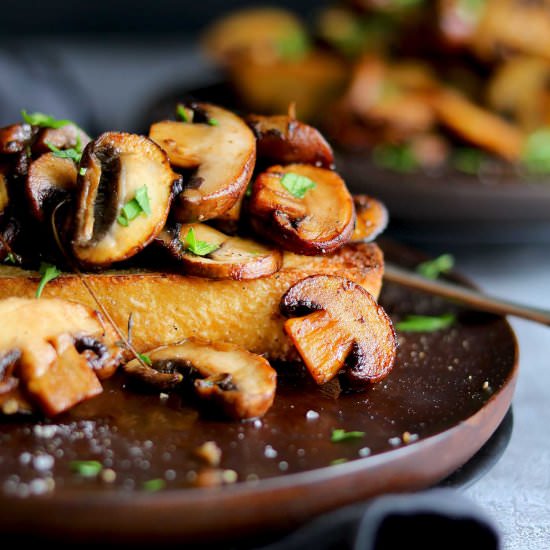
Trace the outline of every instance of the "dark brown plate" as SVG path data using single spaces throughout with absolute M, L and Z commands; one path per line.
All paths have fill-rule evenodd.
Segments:
M 478 313 L 388 283 L 380 299 L 395 321 L 408 313 L 437 314 L 453 310 L 459 316 L 455 327 L 437 333 L 401 335 L 398 362 L 390 377 L 361 394 L 338 395 L 336 387 L 316 388 L 298 366 L 281 368 L 281 382 L 275 404 L 262 421 L 241 423 L 223 422 L 203 414 L 177 394 L 163 400 L 160 395 L 123 391 L 120 377 L 106 385 L 107 391 L 54 421 L 27 422 L 4 419 L 0 425 L 0 531 L 79 541 L 168 541 L 228 539 L 289 530 L 316 515 L 339 506 L 387 492 L 411 491 L 433 486 L 471 458 L 493 434 L 510 406 L 517 374 L 517 343 L 511 328 L 503 318 Z M 219 488 L 193 488 L 197 474 L 204 467 L 192 451 L 207 440 L 215 440 L 223 451 L 221 467 L 236 471 L 239 482 Z M 118 474 L 112 483 L 71 473 L 70 462 L 74 460 L 98 459 Z M 364 431 L 364 437 L 340 443 L 331 443 L 332 429 Z M 390 249 L 386 254 L 406 264 L 418 261 L 416 254 L 398 249 L 398 259 Z M 146 491 L 147 481 L 164 478 L 166 487 L 158 492 Z M 409 444 L 403 442 L 404 432 L 411 434 Z
M 376 197 L 386 205 L 391 213 L 393 227 L 416 241 L 447 241 L 483 243 L 506 243 L 539 241 L 546 242 L 550 240 L 550 179 L 523 179 L 511 173 L 487 174 L 481 176 L 465 174 L 449 168 L 437 173 L 416 172 L 412 173 L 402 173 L 377 167 L 366 154 L 336 153 L 336 167 L 354 193 L 365 193 Z

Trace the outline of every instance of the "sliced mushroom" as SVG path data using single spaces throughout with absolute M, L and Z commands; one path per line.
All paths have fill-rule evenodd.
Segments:
M 192 381 L 194 391 L 199 398 L 212 402 L 223 410 L 226 415 L 236 419 L 242 419 L 263 416 L 273 403 L 276 387 L 276 372 L 265 358 L 228 343 L 211 343 L 196 339 L 189 339 L 178 344 L 160 347 L 147 353 L 152 364 L 151 369 L 166 373 L 180 372 L 184 374 L 184 381 Z M 138 368 L 139 364 L 138 360 L 133 360 L 123 367 L 125 372 L 142 379 L 143 370 Z M 150 382 L 154 379 L 150 377 L 143 381 Z
M 282 264 L 282 253 L 278 250 L 261 244 L 252 240 L 234 236 L 229 236 L 205 224 L 198 223 L 179 225 L 173 230 L 164 229 L 158 237 L 157 242 L 165 247 L 175 259 L 181 262 L 187 274 L 215 279 L 224 279 L 228 278 L 239 280 L 253 279 L 269 275 L 279 270 Z M 193 253 L 193 247 L 187 246 L 191 237 L 204 249 L 203 243 L 210 245 L 213 251 L 203 254 L 197 249 Z
M 293 164 L 285 166 L 273 166 L 258 176 L 254 183 L 249 205 L 252 225 L 257 232 L 286 249 L 299 254 L 312 255 L 333 252 L 349 241 L 355 224 L 355 211 L 352 198 L 340 176 L 332 171 L 304 164 Z M 290 192 L 291 183 L 297 185 L 299 191 L 308 188 L 304 193 Z
M 73 250 L 77 259 L 85 265 L 104 266 L 129 258 L 147 246 L 163 228 L 169 211 L 173 184 L 179 178 L 171 169 L 165 153 L 153 142 L 146 137 L 127 133 L 109 132 L 102 135 L 86 147 L 80 165 L 81 171 L 78 177 L 78 191 Z M 150 212 L 135 203 L 144 195 Z M 125 213 L 131 204 L 134 208 L 130 218 Z
M 246 118 L 249 125 L 255 133 L 257 140 L 257 154 L 259 158 L 267 159 L 273 163 L 282 164 L 300 163 L 309 164 L 326 168 L 332 168 L 334 163 L 334 156 L 331 147 L 319 131 L 315 128 L 297 120 L 293 116 L 287 115 L 262 116 L 258 115 L 251 115 Z
M 525 141 L 525 137 L 519 128 L 496 115 L 474 104 L 463 95 L 457 92 L 449 90 L 443 90 L 434 97 L 434 104 L 438 118 L 443 125 L 461 138 L 468 142 L 500 156 L 512 162 L 516 162 L 520 159 Z
M 58 128 L 44 128 L 40 130 L 32 146 L 32 152 L 38 155 L 50 152 L 52 146 L 63 150 L 71 148 L 79 147 L 83 148 L 92 140 L 84 131 L 74 124 L 67 124 Z
M 11 154 L 25 152 L 36 132 L 36 128 L 28 124 L 14 124 L 0 129 L 0 154 Z
M 388 212 L 384 204 L 377 200 L 366 195 L 354 195 L 353 197 L 356 213 L 356 224 L 351 238 L 351 242 L 372 242 L 378 235 L 384 231 L 388 223 Z
M 394 330 L 390 319 L 383 309 L 364 288 L 344 278 L 330 275 L 314 275 L 300 281 L 290 288 L 282 298 L 280 306 L 282 314 L 291 318 L 286 321 L 284 327 L 317 384 L 324 384 L 337 376 L 351 388 L 358 389 L 365 387 L 368 383 L 380 381 L 389 374 L 395 361 L 397 344 Z
M 4 383 L 0 387 L 0 409 L 6 412 L 16 412 L 28 409 L 28 403 L 48 415 L 55 415 L 70 408 L 79 402 L 94 396 L 103 391 L 99 381 L 112 375 L 122 359 L 122 349 L 116 346 L 116 335 L 110 326 L 105 324 L 98 313 L 80 304 L 58 299 L 39 299 L 9 298 L 0 302 L 0 315 L 9 321 L 0 334 L 0 377 Z M 21 399 L 21 407 L 16 407 L 19 395 Z
M 190 222 L 203 221 L 221 216 L 226 212 L 244 195 L 255 165 L 256 151 L 256 141 L 252 132 L 241 118 L 226 110 L 209 104 L 201 103 L 189 105 L 186 109 L 190 122 L 163 121 L 153 124 L 150 129 L 149 137 L 166 151 L 173 167 L 184 169 L 193 169 L 193 174 L 184 184 L 184 188 L 174 201 L 173 214 L 178 222 Z
M 9 203 L 9 197 L 8 190 L 7 179 L 6 175 L 0 172 L 0 217 L 4 213 Z
M 61 200 L 71 195 L 76 191 L 77 169 L 73 161 L 66 158 L 60 158 L 51 153 L 46 153 L 33 162 L 29 168 L 26 180 L 25 189 L 31 212 L 36 219 L 43 222 L 48 214 Z

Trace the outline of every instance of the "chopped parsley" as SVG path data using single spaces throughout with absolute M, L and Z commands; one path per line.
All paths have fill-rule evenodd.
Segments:
M 253 185 L 253 181 L 251 180 L 248 184 L 245 193 L 245 197 L 247 197 L 247 198 L 252 196 Z
M 335 443 L 340 442 L 357 439 L 361 439 L 365 436 L 365 432 L 359 431 L 346 431 L 343 429 L 333 429 L 331 437 L 331 442 Z
M 448 328 L 456 322 L 456 316 L 451 313 L 447 313 L 440 316 L 409 315 L 399 322 L 394 325 L 397 330 L 403 332 L 433 332 Z
M 289 172 L 282 175 L 281 182 L 282 186 L 293 196 L 297 198 L 303 199 L 307 191 L 316 187 L 316 183 L 307 177 L 293 172 Z
M 348 462 L 348 459 L 344 458 L 339 458 L 332 460 L 330 463 L 330 465 L 335 465 L 342 464 Z
M 419 163 L 410 145 L 406 144 L 396 145 L 383 144 L 378 146 L 373 149 L 372 156 L 373 162 L 378 166 L 387 169 L 402 173 L 409 173 L 414 171 L 419 167 Z
M 431 279 L 437 279 L 442 274 L 448 273 L 454 266 L 454 257 L 449 254 L 444 254 L 434 259 L 423 262 L 416 266 L 416 271 L 425 277 Z
M 95 477 L 102 471 L 103 467 L 100 461 L 94 460 L 75 460 L 70 462 L 70 470 L 84 477 Z
M 46 284 L 59 276 L 61 272 L 56 266 L 48 263 L 42 262 L 40 266 L 39 271 L 42 276 L 38 287 L 36 291 L 36 298 L 40 298 L 44 288 Z
M 203 241 L 197 240 L 194 228 L 192 226 L 187 233 L 183 244 L 185 249 L 195 255 L 200 256 L 205 256 L 218 249 L 220 245 Z
M 150 357 L 146 354 L 138 354 L 140 359 L 147 365 L 150 366 L 152 366 L 152 361 Z
M 529 172 L 535 174 L 550 174 L 550 128 L 544 128 L 532 133 L 527 139 L 522 155 L 522 162 Z
M 288 61 L 297 61 L 303 58 L 310 48 L 310 42 L 308 37 L 302 30 L 296 30 L 292 32 L 280 37 L 277 41 L 275 45 L 277 52 L 282 59 Z
M 79 170 L 79 175 L 84 176 L 86 174 L 87 170 L 87 168 L 83 167 L 82 166 Z
M 122 226 L 127 227 L 131 221 L 138 217 L 142 213 L 148 216 L 151 214 L 150 200 L 149 198 L 147 186 L 145 185 L 136 190 L 135 197 L 129 201 L 122 207 L 120 216 L 117 218 L 117 222 Z
M 166 486 L 166 482 L 162 479 L 160 478 L 156 478 L 143 482 L 142 487 L 142 489 L 149 492 L 153 492 L 158 491 L 162 489 Z
M 487 155 L 482 150 L 468 147 L 462 147 L 455 150 L 451 159 L 451 163 L 455 169 L 463 173 L 471 175 L 478 175 L 483 165 L 487 158 Z
M 209 118 L 207 121 L 208 125 L 213 126 L 217 126 L 219 125 L 219 121 L 215 118 Z
M 63 119 L 57 119 L 53 116 L 38 112 L 29 113 L 25 110 L 21 110 L 21 115 L 25 123 L 35 126 L 38 126 L 44 128 L 48 128 L 57 129 L 70 124 L 77 126 L 71 120 Z
M 55 157 L 62 158 L 66 158 L 72 160 L 77 164 L 80 162 L 82 155 L 82 145 L 80 135 L 77 135 L 77 141 L 75 147 L 66 149 L 60 149 L 51 143 L 47 141 L 45 142 L 48 147 L 53 153 Z
M 183 104 L 179 103 L 176 108 L 176 117 L 181 121 L 186 123 L 191 122 L 191 120 L 187 112 L 186 108 Z
M 10 263 L 14 265 L 16 265 L 18 262 L 15 254 L 11 251 L 9 251 L 6 256 L 4 260 L 5 263 Z

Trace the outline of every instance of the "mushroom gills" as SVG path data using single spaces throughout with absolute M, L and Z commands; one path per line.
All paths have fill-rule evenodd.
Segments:
M 94 396 L 102 391 L 100 380 L 112 375 L 122 360 L 123 350 L 117 344 L 117 337 L 110 325 L 105 325 L 98 313 L 80 304 L 58 299 L 40 299 L 8 298 L 0 302 L 0 314 L 11 320 L 0 335 L 0 407 L 5 414 L 39 410 L 49 416 L 57 415 L 84 400 Z
M 395 361 L 397 344 L 395 333 L 390 319 L 382 308 L 364 288 L 342 277 L 327 275 L 313 275 L 298 282 L 287 291 L 281 301 L 281 313 L 290 318 L 285 323 L 284 328 L 317 384 L 323 384 L 338 376 L 345 385 L 353 389 L 363 389 L 370 383 L 380 381 L 389 374 Z
M 48 153 L 41 156 L 30 165 L 25 184 L 25 190 L 32 214 L 39 221 L 44 222 L 47 216 L 64 198 L 72 196 L 76 190 L 77 172 L 76 166 L 72 160 L 58 157 L 52 153 Z
M 178 177 L 171 169 L 166 155 L 157 145 L 147 138 L 133 134 L 109 132 L 102 135 L 86 147 L 80 165 L 86 170 L 78 175 L 76 223 L 73 238 L 73 250 L 78 260 L 83 264 L 93 266 L 106 266 L 132 257 L 150 243 L 164 227 L 170 206 L 173 186 Z M 132 214 L 128 217 L 127 212 L 130 206 Z
M 136 358 L 123 367 L 125 372 L 146 383 L 153 384 L 158 380 L 163 385 L 165 377 L 172 374 L 176 371 L 184 375 L 182 384 L 191 386 L 194 392 L 200 399 L 211 402 L 228 416 L 235 419 L 243 419 L 263 416 L 271 406 L 275 397 L 276 383 L 276 372 L 263 357 L 249 352 L 232 344 L 218 342 L 214 343 L 196 339 L 189 339 L 177 344 L 159 347 L 146 354 L 151 361 L 150 370 L 159 372 L 165 376 L 155 379 L 154 373 L 146 373 L 144 369 L 136 369 L 138 362 Z

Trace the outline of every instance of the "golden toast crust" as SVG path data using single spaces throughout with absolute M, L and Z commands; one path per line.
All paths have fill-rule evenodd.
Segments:
M 126 331 L 129 315 L 133 314 L 132 342 L 140 353 L 158 346 L 173 343 L 192 336 L 214 341 L 230 342 L 256 353 L 265 354 L 271 359 L 290 360 L 296 357 L 293 346 L 283 331 L 284 319 L 279 310 L 279 301 L 288 288 L 303 278 L 315 274 L 332 274 L 345 277 L 361 285 L 377 299 L 381 288 L 383 272 L 383 255 L 377 244 L 347 244 L 335 254 L 324 256 L 302 256 L 285 252 L 281 271 L 267 277 L 246 281 L 204 279 L 172 273 L 122 270 L 85 274 L 88 282 L 119 327 Z M 9 267 L 0 266 L 0 300 L 11 296 L 34 297 L 40 277 L 37 273 Z M 66 274 L 48 283 L 41 296 L 62 298 L 79 302 L 97 310 L 97 306 L 77 275 Z

